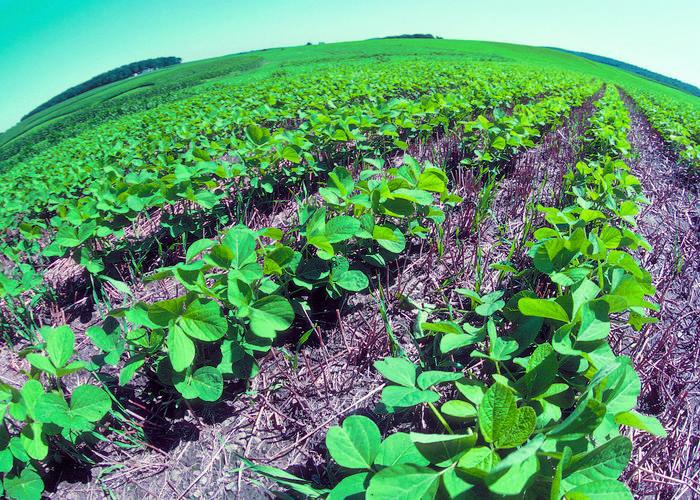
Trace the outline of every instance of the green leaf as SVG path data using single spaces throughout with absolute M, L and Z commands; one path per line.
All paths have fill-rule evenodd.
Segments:
M 622 234 L 619 229 L 606 225 L 603 229 L 600 234 L 600 239 L 604 242 L 606 249 L 616 249 L 620 244 L 622 240 Z
M 641 390 L 641 382 L 628 357 L 618 355 L 613 362 L 596 372 L 584 394 L 592 393 L 594 397 L 606 405 L 608 413 L 612 415 L 634 408 Z
M 245 131 L 247 138 L 257 146 L 261 146 L 270 141 L 271 135 L 270 131 L 264 127 L 260 127 L 255 124 L 251 124 L 246 127 Z
M 473 433 L 465 434 L 426 434 L 411 432 L 410 435 L 411 440 L 421 454 L 433 464 L 444 467 L 458 460 L 476 444 L 477 434 Z
M 184 374 L 179 374 L 173 377 L 174 386 L 182 395 L 186 399 L 200 398 L 204 401 L 212 402 L 217 400 L 221 397 L 223 390 L 223 378 L 221 373 L 217 368 L 209 366 L 199 368 L 192 376 Z
M 514 396 L 508 388 L 500 383 L 496 383 L 487 391 L 478 409 L 479 421 L 479 426 L 486 442 L 494 442 L 499 440 L 514 424 L 517 416 L 517 409 Z
M 566 323 L 569 323 L 569 317 L 565 310 L 557 303 L 551 300 L 541 299 L 535 299 L 527 297 L 523 297 L 518 302 L 518 307 L 521 313 L 527 316 L 535 316 L 552 319 Z
M 191 244 L 187 250 L 185 262 L 189 263 L 197 256 L 206 250 L 210 248 L 216 244 L 216 241 L 211 240 L 207 239 L 200 239 Z
M 656 417 L 642 415 L 632 410 L 618 413 L 615 416 L 615 422 L 619 424 L 625 425 L 648 432 L 656 436 L 664 437 L 668 434 Z
M 399 464 L 382 470 L 371 478 L 366 499 L 379 500 L 422 500 L 434 498 L 439 485 L 440 475 L 435 471 L 427 467 L 411 464 Z
M 499 136 L 491 143 L 491 147 L 495 149 L 501 150 L 505 149 L 506 145 L 506 141 L 503 137 Z
M 478 412 L 475 406 L 468 402 L 460 400 L 451 400 L 444 403 L 441 408 L 441 412 L 445 415 L 455 418 L 462 419 L 468 419 L 478 417 Z
M 548 433 L 548 437 L 564 441 L 575 440 L 580 439 L 590 434 L 601 424 L 606 413 L 606 409 L 605 405 L 594 399 L 588 399 L 583 403 L 579 403 L 573 412 L 562 422 Z
M 479 471 L 488 472 L 494 468 L 501 460 L 497 452 L 488 447 L 482 446 L 473 448 L 459 460 L 458 467 L 465 469 L 473 473 L 475 468 Z M 483 475 L 479 473 L 476 474 L 483 477 Z
M 382 394 L 381 403 L 384 403 L 387 407 L 400 409 L 407 408 L 423 403 L 430 402 L 434 402 L 438 401 L 440 397 L 436 392 L 429 390 L 422 391 L 416 388 L 397 386 L 392 386 L 384 387 Z
M 69 407 L 63 396 L 54 392 L 42 394 L 37 401 L 36 407 L 34 412 L 36 420 L 43 423 L 52 423 L 61 427 L 70 427 Z
M 441 333 L 448 333 L 460 335 L 464 335 L 464 332 L 461 327 L 457 324 L 453 322 L 449 321 L 440 321 L 436 322 L 431 322 L 433 323 L 424 322 L 420 325 L 424 330 L 440 332 Z
M 297 152 L 292 146 L 288 145 L 282 151 L 280 156 L 284 159 L 293 163 L 297 164 L 302 160 Z
M 577 341 L 605 340 L 610 332 L 610 327 L 609 312 L 610 308 L 608 302 L 600 299 L 584 303 L 581 308 L 581 325 L 577 337 Z
M 360 228 L 360 221 L 354 217 L 341 215 L 333 218 L 326 222 L 325 229 L 325 237 L 329 243 L 338 243 L 349 239 L 356 235 Z
M 463 377 L 462 373 L 456 372 L 434 371 L 426 371 L 428 372 L 423 372 L 418 375 L 417 382 L 418 387 L 422 389 L 428 389 L 437 384 L 446 382 L 455 381 Z
M 498 448 L 511 448 L 519 446 L 529 439 L 535 428 L 537 417 L 534 409 L 528 406 L 525 406 L 518 409 L 515 421 L 508 431 L 497 441 Z
M 221 315 L 220 306 L 213 300 L 199 298 L 192 301 L 178 320 L 178 324 L 187 335 L 194 338 L 205 341 L 210 341 L 217 340 L 226 334 L 228 326 L 225 318 Z
M 382 374 L 387 379 L 397 384 L 407 387 L 416 387 L 416 381 L 419 370 L 418 366 L 403 358 L 398 358 L 388 357 L 374 363 L 374 368 Z
M 378 428 L 368 417 L 353 415 L 343 421 L 342 427 L 334 426 L 329 429 L 326 438 L 326 442 L 330 455 L 340 466 L 355 469 L 370 469 L 379 450 L 381 442 L 381 435 Z
M 33 367 L 46 372 L 53 375 L 56 375 L 56 370 L 49 358 L 35 353 L 28 353 L 26 356 L 27 359 Z
M 505 495 L 513 495 L 518 494 L 528 485 L 533 475 L 539 470 L 539 463 L 536 456 L 537 452 L 543 444 L 545 439 L 544 435 L 540 434 L 528 443 L 509 454 L 495 466 L 492 469 L 487 475 L 485 481 L 491 491 L 498 494 Z
M 173 320 L 177 319 L 182 314 L 182 310 L 185 302 L 185 296 L 174 299 L 161 301 L 155 303 L 148 308 L 148 320 L 152 321 L 156 325 L 165 327 Z
M 40 476 L 34 471 L 24 468 L 19 476 L 13 476 L 5 477 L 3 484 L 7 497 L 17 500 L 40 500 L 44 489 L 44 484 Z
M 271 339 L 275 337 L 277 332 L 286 330 L 290 327 L 294 319 L 295 313 L 289 301 L 283 297 L 276 295 L 270 295 L 257 300 L 250 305 L 250 326 L 253 333 L 259 337 Z
M 290 247 L 282 246 L 273 250 L 265 255 L 263 270 L 265 274 L 282 274 L 282 270 L 290 264 L 294 257 L 294 252 Z
M 239 225 L 230 229 L 223 241 L 223 245 L 229 249 L 233 254 L 233 258 L 231 262 L 231 267 L 235 269 L 241 269 L 247 264 L 254 263 L 256 259 L 255 248 L 256 244 L 254 234 L 251 230 L 244 226 Z
M 53 329 L 48 337 L 46 344 L 46 350 L 53 364 L 57 369 L 65 365 L 73 354 L 73 345 L 75 340 L 75 336 L 69 326 L 63 326 Z
M 358 292 L 365 289 L 369 286 L 369 281 L 366 275 L 362 271 L 356 270 L 351 270 L 343 273 L 336 279 L 334 279 L 334 283 L 341 288 L 350 291 Z
M 551 490 L 550 500 L 561 500 L 561 487 L 563 472 L 564 468 L 568 466 L 572 457 L 572 451 L 569 446 L 565 446 L 556 468 Z
M 566 500 L 633 500 L 633 496 L 626 485 L 616 480 L 605 480 L 595 481 L 584 484 L 566 492 Z
M 563 479 L 566 483 L 578 486 L 594 481 L 618 478 L 630 461 L 632 450 L 632 442 L 627 436 L 618 436 L 580 457 L 574 457 L 570 465 L 564 470 Z
M 13 464 L 13 457 L 10 448 L 4 448 L 0 450 L 0 473 L 6 474 L 10 472 L 12 468 Z M 0 494 L 2 494 L 2 483 L 0 483 Z
M 531 479 L 539 471 L 539 463 L 536 456 L 532 455 L 522 461 L 511 466 L 504 474 L 498 475 L 489 473 L 487 476 L 487 483 L 490 491 L 500 495 L 518 495 L 527 486 Z
M 539 345 L 530 357 L 526 369 L 526 374 L 517 381 L 515 385 L 516 389 L 528 398 L 532 398 L 537 396 L 546 392 L 556 377 L 559 367 L 556 354 L 552 346 L 547 343 Z
M 33 379 L 28 379 L 21 389 L 21 403 L 26 409 L 28 414 L 32 416 L 35 410 L 36 405 L 39 399 L 44 393 L 44 389 L 41 383 L 37 380 Z M 21 421 L 25 419 L 17 419 Z
M 481 403 L 487 390 L 486 384 L 478 380 L 470 379 L 465 377 L 455 382 L 455 385 L 459 392 L 470 402 L 476 406 L 482 405 Z
M 389 436 L 382 442 L 374 462 L 375 465 L 383 467 L 390 467 L 398 464 L 409 463 L 420 465 L 429 465 L 429 460 L 422 456 L 412 441 L 410 435 L 406 433 L 398 432 Z
M 48 454 L 48 442 L 46 436 L 42 431 L 43 425 L 42 423 L 35 422 L 31 423 L 27 423 L 22 429 L 21 434 L 21 442 L 27 454 L 30 457 L 37 460 L 42 460 L 46 458 Z
M 432 194 L 424 190 L 416 189 L 405 189 L 401 188 L 391 192 L 395 198 L 400 198 L 405 199 L 423 206 L 431 205 L 434 201 L 434 198 Z
M 178 325 L 176 325 L 169 329 L 167 336 L 168 353 L 173 369 L 177 372 L 183 371 L 192 364 L 195 354 L 195 349 L 194 344 L 190 338 L 186 335 Z
M 70 406 L 70 410 L 73 415 L 82 417 L 91 422 L 96 422 L 102 419 L 107 413 L 111 407 L 111 400 L 108 394 L 100 388 L 90 385 L 81 385 L 74 390 L 71 396 Z
M 376 240 L 379 246 L 392 253 L 400 253 L 405 249 L 406 243 L 404 234 L 398 229 L 393 229 L 378 225 L 374 227 L 373 234 L 373 239 Z
M 341 480 L 331 491 L 326 500 L 364 500 L 366 496 L 366 491 L 369 485 L 370 472 L 364 472 L 362 473 L 354 474 Z

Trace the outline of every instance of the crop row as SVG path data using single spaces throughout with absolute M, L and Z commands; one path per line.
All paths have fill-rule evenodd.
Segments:
M 300 205 L 287 226 L 254 229 L 236 223 L 220 237 L 182 242 L 185 259 L 143 280 L 176 280 L 187 292 L 177 298 L 113 309 L 102 325 L 85 332 L 102 354 L 88 362 L 72 361 L 74 335 L 69 327 L 42 328 L 32 347 L 21 354 L 31 363 L 30 380 L 20 389 L 0 384 L 0 410 L 11 417 L 6 443 L 0 441 L 0 470 L 8 497 L 36 499 L 44 487 L 31 461 L 47 459 L 50 441 L 70 449 L 86 439 L 100 438 L 94 427 L 109 413 L 115 418 L 120 406 L 105 387 L 79 386 L 67 403 L 60 378 L 86 368 L 100 380 L 103 367 L 118 366 L 122 385 L 139 373 L 152 374 L 186 399 L 219 400 L 225 380 L 254 377 L 259 356 L 269 350 L 277 335 L 311 312 L 313 294 L 320 292 L 330 298 L 364 290 L 371 285 L 369 268 L 383 267 L 406 251 L 409 240 L 432 237 L 439 246 L 442 235 L 438 227 L 461 200 L 451 189 L 449 166 L 420 162 L 405 153 L 412 143 L 429 141 L 436 133 L 457 133 L 464 158 L 459 168 L 474 168 L 491 180 L 510 156 L 535 145 L 540 135 L 558 124 L 597 89 L 596 83 L 557 74 L 544 80 L 525 70 L 415 64 L 397 76 L 397 67 L 337 69 L 321 76 L 288 77 L 262 83 L 253 89 L 227 88 L 103 127 L 93 135 L 66 142 L 50 156 L 33 158 L 26 170 L 6 177 L 5 192 L 27 193 L 4 213 L 9 229 L 17 227 L 20 240 L 6 239 L 5 253 L 18 263 L 18 274 L 2 283 L 5 300 L 37 284 L 36 253 L 49 257 L 69 254 L 97 280 L 104 279 L 130 294 L 129 284 L 107 277 L 110 251 L 128 242 L 123 229 L 154 208 L 190 203 L 210 210 L 235 190 L 256 198 L 314 179 L 324 179 Z M 626 250 L 646 243 L 630 229 L 642 194 L 620 158 L 629 148 L 624 131 L 630 120 L 615 91 L 607 89 L 586 136 L 588 157 L 566 176 L 571 207 L 541 208 L 552 227 L 539 229 L 530 250 L 534 268 L 519 270 L 502 266 L 503 271 L 527 278 L 528 287 L 481 294 L 476 290 L 454 290 L 470 299 L 472 309 L 445 315 L 420 310 L 419 332 L 432 341 L 431 362 L 419 367 L 406 360 L 388 358 L 376 368 L 394 383 L 381 396 L 386 411 L 394 412 L 425 403 L 435 412 L 448 434 L 389 437 L 381 446 L 372 424 L 353 416 L 342 431 L 329 431 L 328 447 L 340 466 L 366 470 L 341 482 L 334 496 L 353 490 L 392 491 L 388 486 L 425 484 L 419 498 L 439 490 L 451 495 L 470 490 L 507 494 L 548 489 L 553 497 L 567 491 L 589 492 L 605 487 L 620 493 L 613 473 L 628 461 L 632 443 L 617 435 L 620 423 L 660 433 L 657 421 L 631 411 L 640 383 L 626 358 L 615 357 L 606 341 L 611 314 L 629 311 L 628 322 L 638 328 L 644 323 L 645 296 L 654 293 L 649 274 L 638 267 Z M 497 374 L 487 383 L 438 369 L 448 356 L 467 354 L 492 362 Z M 438 395 L 430 387 L 452 381 L 464 397 L 435 409 Z M 541 298 L 534 294 L 536 280 L 550 280 L 555 297 Z M 368 450 L 353 449 L 357 431 L 372 436 Z M 400 447 L 412 451 L 398 462 L 392 453 Z M 364 465 L 339 458 L 343 453 L 361 457 Z M 40 174 L 34 187 L 22 186 L 32 180 L 28 172 Z M 48 246 L 37 242 L 48 235 L 54 241 Z
M 659 131 L 662 137 L 672 145 L 682 159 L 695 168 L 700 168 L 700 112 L 697 107 L 680 103 L 669 98 L 653 94 L 629 87 L 628 91 L 654 128 Z
M 646 202 L 639 183 L 622 160 L 628 150 L 629 117 L 616 89 L 608 87 L 586 133 L 587 155 L 565 178 L 568 207 L 538 207 L 550 225 L 534 232 L 535 241 L 529 243 L 532 268 L 508 270 L 528 284 L 517 289 L 498 290 L 483 295 L 474 290 L 456 289 L 452 292 L 471 299 L 471 309 L 450 308 L 448 319 L 428 321 L 429 317 L 442 315 L 414 304 L 422 342 L 432 337 L 432 350 L 422 353 L 418 365 L 404 358 L 388 358 L 373 365 L 387 380 L 377 411 L 393 413 L 427 405 L 443 428 L 444 434 L 396 433 L 383 439 L 373 420 L 363 416 L 348 416 L 340 426 L 329 429 L 326 439 L 328 451 L 338 467 L 336 484 L 328 489 L 268 467 L 251 465 L 252 469 L 312 498 L 346 498 L 352 496 L 379 498 L 478 498 L 510 496 L 541 498 L 594 498 L 602 494 L 611 499 L 632 499 L 628 488 L 616 480 L 631 459 L 632 441 L 621 433 L 621 424 L 663 436 L 667 434 L 656 419 L 633 411 L 642 385 L 628 358 L 614 355 L 607 341 L 612 314 L 622 317 L 636 330 L 654 319 L 645 316 L 645 308 L 658 308 L 644 298 L 654 293 L 650 275 L 637 264 L 628 251 L 649 245 L 634 230 L 638 204 Z M 478 359 L 484 359 L 494 367 L 489 381 L 464 376 Z M 543 298 L 533 292 L 542 280 L 553 285 L 551 296 Z M 442 383 L 441 393 L 456 392 L 457 398 L 443 402 L 439 410 L 434 404 L 442 398 L 435 388 Z M 440 366 L 459 367 L 456 371 L 438 370 Z

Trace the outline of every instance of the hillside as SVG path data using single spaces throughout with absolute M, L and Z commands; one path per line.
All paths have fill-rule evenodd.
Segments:
M 695 491 L 700 463 L 697 440 L 700 328 L 697 170 L 700 166 L 700 99 L 614 68 L 556 50 L 497 43 L 401 38 L 273 49 L 184 64 L 97 89 L 32 116 L 34 127 L 14 132 L 12 143 L 57 126 L 58 133 L 1 176 L 0 397 L 6 439 L 0 439 L 0 475 L 5 496 L 18 499 L 61 498 L 272 498 L 275 489 L 310 498 L 563 498 L 680 498 Z M 193 84 L 173 93 L 168 85 L 184 80 Z M 141 93 L 146 86 L 161 90 L 151 99 Z

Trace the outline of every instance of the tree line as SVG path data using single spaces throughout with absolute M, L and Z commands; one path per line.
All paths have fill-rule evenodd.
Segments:
M 182 59 L 178 57 L 158 57 L 130 63 L 111 70 L 94 77 L 87 81 L 70 88 L 47 101 L 31 111 L 22 117 L 21 121 L 37 113 L 69 99 L 96 88 L 131 77 L 149 70 L 161 68 L 181 63 Z
M 545 47 L 569 53 L 597 62 L 616 67 L 668 86 L 685 92 L 695 96 L 700 97 L 700 88 L 677 79 L 673 78 L 648 70 L 644 68 L 614 59 L 585 52 L 571 51 L 564 49 L 553 47 Z

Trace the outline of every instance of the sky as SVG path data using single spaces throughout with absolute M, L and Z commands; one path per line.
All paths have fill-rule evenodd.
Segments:
M 628 62 L 700 87 L 700 0 L 386 0 L 256 0 L 0 0 L 0 132 L 8 129 L 34 108 L 65 90 L 103 72 L 134 61 L 163 56 L 181 57 L 184 62 L 257 49 L 302 45 L 306 43 L 351 41 L 407 33 L 428 33 L 450 39 L 495 41 L 538 46 L 551 46 L 592 53 Z

